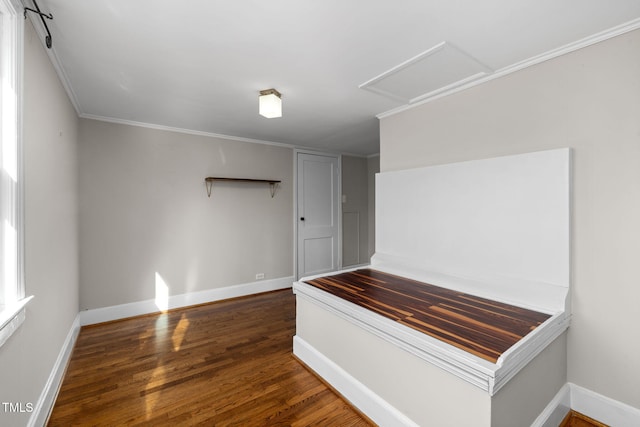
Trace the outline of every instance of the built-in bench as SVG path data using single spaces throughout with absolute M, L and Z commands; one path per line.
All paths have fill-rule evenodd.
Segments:
M 570 149 L 563 149 L 378 174 L 376 182 L 376 252 L 369 266 L 303 278 L 294 284 L 297 306 L 297 328 L 294 340 L 294 354 L 380 426 L 529 426 L 566 382 L 566 331 L 570 318 Z
M 304 282 L 387 318 L 475 355 L 495 364 L 502 354 L 551 317 L 550 315 L 452 290 L 371 269 L 358 269 L 358 270 L 306 280 Z

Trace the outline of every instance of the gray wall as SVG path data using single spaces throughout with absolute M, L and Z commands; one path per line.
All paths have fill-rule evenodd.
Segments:
M 77 153 L 77 117 L 33 27 L 28 20 L 25 24 L 24 62 L 24 93 L 23 118 L 24 122 L 25 224 L 26 294 L 36 296 L 28 305 L 24 324 L 0 349 L 0 402 L 29 403 L 36 404 L 78 311 Z M 11 414 L 0 411 L 0 426 L 25 426 L 31 413 Z
M 367 158 L 355 157 L 343 155 L 342 160 L 342 195 L 347 199 L 342 204 L 343 226 L 343 266 L 348 267 L 352 265 L 369 263 L 371 257 L 375 252 L 375 175 L 380 169 L 379 155 Z M 358 218 L 357 223 L 354 218 Z
M 385 171 L 571 146 L 574 152 L 572 304 L 573 316 L 568 335 L 568 381 L 635 407 L 640 407 L 640 371 L 637 364 L 640 342 L 636 337 L 638 304 L 640 297 L 637 272 L 640 249 L 640 62 L 640 31 L 634 31 L 472 88 L 383 119 L 381 123 L 381 169 Z
M 375 201 L 376 203 L 375 194 L 375 175 L 380 172 L 380 156 L 378 155 L 367 158 L 367 171 L 368 193 L 368 213 L 369 217 L 368 226 L 368 257 L 371 258 L 375 252 Z
M 343 249 L 343 267 L 354 265 L 368 263 L 369 259 L 368 250 L 368 230 L 369 224 L 368 195 L 367 158 L 354 157 L 342 155 L 342 193 L 343 201 L 342 205 Z
M 275 146 L 255 144 L 82 119 L 80 123 L 80 276 L 81 280 L 80 309 L 90 309 L 147 300 L 155 298 L 155 274 L 159 273 L 169 288 L 169 296 L 253 282 L 257 273 L 264 273 L 266 280 L 293 275 L 293 175 L 293 149 Z M 283 180 L 272 199 L 267 184 L 216 183 L 208 199 L 203 179 L 208 176 Z

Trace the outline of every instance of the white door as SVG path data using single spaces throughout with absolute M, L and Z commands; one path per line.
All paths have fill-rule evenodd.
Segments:
M 340 268 L 340 228 L 339 224 L 340 200 L 340 160 L 338 156 L 321 155 L 304 153 L 297 153 L 297 250 L 298 278 L 336 270 Z

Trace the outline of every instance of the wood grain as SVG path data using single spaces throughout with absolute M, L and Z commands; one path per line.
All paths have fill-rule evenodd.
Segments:
M 292 340 L 295 330 L 295 299 L 290 289 L 147 316 L 82 328 L 49 421 L 48 426 L 192 426 L 196 425 L 215 426 L 367 426 L 371 424 L 292 356 Z
M 305 282 L 353 303 L 373 311 L 383 316 L 448 343 L 493 363 L 509 348 L 550 317 L 549 315 L 432 285 L 370 269 L 361 269 L 355 271 L 313 279 Z
M 581 413 L 577 412 L 571 409 L 563 420 L 559 427 L 609 427 L 608 425 L 595 420 Z

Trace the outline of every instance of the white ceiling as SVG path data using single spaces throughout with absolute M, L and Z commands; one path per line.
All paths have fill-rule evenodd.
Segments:
M 53 36 L 53 52 L 60 74 L 81 117 L 165 127 L 363 155 L 379 152 L 378 120 L 376 115 L 431 96 L 466 81 L 499 75 L 543 55 L 594 36 L 602 37 L 640 27 L 640 0 L 194 0 L 39 0 L 39 6 L 55 18 L 47 22 Z M 265 119 L 257 114 L 258 91 L 274 87 L 283 94 L 283 118 Z M 395 98 L 386 90 L 395 84 L 410 97 Z M 32 17 L 36 27 L 41 28 L 39 20 Z M 444 42 L 447 49 L 436 49 Z

